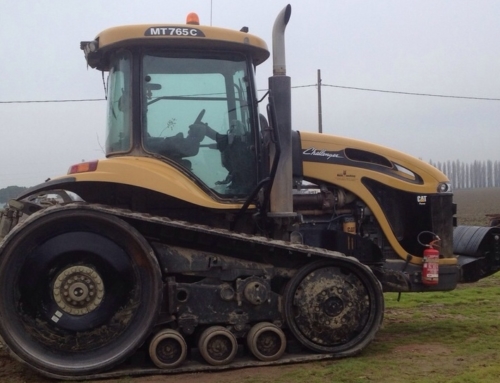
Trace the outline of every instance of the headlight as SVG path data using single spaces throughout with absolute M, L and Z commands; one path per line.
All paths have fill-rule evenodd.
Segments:
M 437 192 L 440 193 L 448 193 L 452 192 L 451 183 L 448 182 L 444 183 L 445 182 L 438 184 Z

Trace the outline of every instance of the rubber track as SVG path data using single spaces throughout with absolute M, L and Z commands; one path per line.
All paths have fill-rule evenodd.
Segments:
M 174 228 L 201 233 L 245 244 L 251 243 L 288 251 L 295 254 L 299 253 L 306 257 L 319 256 L 324 258 L 340 260 L 365 269 L 367 273 L 373 275 L 371 269 L 353 257 L 349 257 L 339 252 L 273 239 L 265 237 L 234 232 L 167 218 L 103 205 L 82 203 L 78 202 L 64 205 L 57 205 L 46 208 L 33 214 L 15 227 L 13 231 L 21 230 L 23 226 L 36 217 L 63 210 L 79 209 L 96 211 L 116 216 L 129 221 L 143 221 Z M 258 366 L 270 366 L 341 358 L 354 355 L 358 353 L 373 340 L 381 325 L 381 321 L 375 330 L 370 332 L 370 336 L 365 339 L 356 347 L 346 351 L 333 354 L 316 354 L 311 352 L 307 353 L 289 354 L 285 353 L 283 357 L 276 361 L 263 362 L 248 356 L 242 357 L 227 365 L 219 366 L 212 366 L 205 363 L 188 360 L 180 367 L 172 369 L 160 369 L 150 364 L 151 367 L 141 367 L 133 362 L 121 364 L 109 371 L 100 373 L 81 376 L 68 376 L 48 373 L 37 369 L 41 374 L 52 378 L 67 380 L 88 380 L 144 375 L 158 375 L 212 371 L 219 371 Z M 382 287 L 374 275 L 373 279 L 377 281 L 382 295 Z
M 40 370 L 40 373 L 51 378 L 76 381 L 91 380 L 96 380 L 114 378 L 118 378 L 126 376 L 165 375 L 173 375 L 185 373 L 210 372 L 223 371 L 245 368 L 271 366 L 318 361 L 330 359 L 339 359 L 348 356 L 352 356 L 350 351 L 348 355 L 334 354 L 284 354 L 278 361 L 264 362 L 260 361 L 247 356 L 237 359 L 228 365 L 218 366 L 212 366 L 205 363 L 187 360 L 181 367 L 173 369 L 161 369 L 154 367 L 143 368 L 131 366 L 123 367 L 123 364 L 110 371 L 97 374 L 81 376 L 65 376 L 49 374 Z

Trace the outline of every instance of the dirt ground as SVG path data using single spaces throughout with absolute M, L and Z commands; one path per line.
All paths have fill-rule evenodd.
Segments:
M 307 368 L 313 363 L 305 363 L 303 364 L 287 365 L 267 367 L 258 367 L 239 369 L 214 373 L 189 373 L 174 375 L 163 375 L 132 377 L 124 377 L 113 379 L 87 381 L 94 383 L 216 383 L 234 383 L 248 381 L 252 381 L 273 382 L 301 368 Z M 0 352 L 0 382 L 17 383 L 53 383 L 57 381 L 46 378 L 37 374 L 29 368 L 9 357 L 4 348 Z M 442 368 L 444 364 L 450 364 L 450 351 L 447 347 L 437 344 L 430 345 L 414 344 L 404 344 L 393 350 L 394 357 L 406 358 L 413 359 L 412 355 L 418 355 L 422 353 L 434 355 L 433 359 L 433 363 L 427 363 L 421 367 L 423 372 L 426 367 L 431 369 L 438 365 Z M 320 364 L 329 363 L 329 361 L 319 362 Z M 383 341 L 383 339 L 378 339 L 378 341 Z
M 286 366 L 258 367 L 226 371 L 214 373 L 190 373 L 175 375 L 162 375 L 119 378 L 115 379 L 97 380 L 91 381 L 95 383 L 181 383 L 234 383 L 251 378 L 264 377 L 268 380 L 273 381 L 273 377 L 278 377 L 289 371 L 297 368 L 296 365 L 284 365 Z M 18 362 L 9 356 L 2 343 L 0 337 L 0 382 L 11 383 L 53 383 L 56 381 L 41 376 L 37 374 L 29 368 Z

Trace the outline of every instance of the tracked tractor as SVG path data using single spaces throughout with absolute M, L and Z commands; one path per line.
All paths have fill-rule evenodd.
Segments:
M 429 164 L 400 152 L 354 139 L 292 130 L 290 78 L 286 74 L 284 32 L 292 11 L 289 5 L 277 16 L 273 30 L 273 72 L 266 97 L 259 98 L 255 85 L 255 68 L 271 56 L 264 41 L 242 29 L 238 31 L 203 25 L 191 14 L 186 24 L 158 24 L 115 27 L 102 32 L 93 40 L 80 43 L 88 65 L 108 75 L 106 159 L 72 165 L 66 175 L 51 179 L 24 192 L 3 210 L 0 227 L 0 334 L 14 357 L 46 376 L 65 379 L 87 379 L 136 374 L 163 374 L 298 362 L 355 355 L 374 339 L 384 317 L 384 291 L 401 292 L 452 290 L 459 283 L 477 281 L 500 269 L 500 228 L 456 226 L 452 191 L 447 177 Z

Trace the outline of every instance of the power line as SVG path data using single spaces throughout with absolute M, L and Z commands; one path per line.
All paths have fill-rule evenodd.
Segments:
M 472 96 L 456 96 L 450 95 L 432 94 L 422 93 L 408 92 L 396 91 L 384 90 L 365 88 L 354 87 L 334 85 L 324 84 L 320 85 L 330 87 L 336 88 L 356 90 L 365 91 L 387 93 L 398 94 L 419 96 L 434 97 L 449 98 L 464 99 L 479 100 L 496 101 L 500 101 L 500 98 L 470 97 Z
M 447 98 L 466 99 L 477 100 L 496 101 L 500 101 L 500 98 L 473 97 L 471 96 L 460 96 L 448 95 L 434 94 L 424 93 L 410 92 L 396 91 L 375 89 L 369 88 L 365 88 L 345 86 L 325 84 L 321 83 L 321 86 L 353 90 L 366 91 L 375 92 L 397 94 L 418 96 L 433 97 Z M 298 88 L 315 87 L 319 84 L 309 84 L 311 85 L 293 86 L 291 88 Z
M 321 86 L 343 89 L 353 90 L 374 92 L 406 95 L 426 97 L 434 97 L 445 98 L 462 99 L 486 101 L 500 101 L 500 98 L 475 97 L 469 96 L 461 96 L 437 94 L 424 93 L 410 92 L 387 90 L 368 88 L 346 86 L 326 84 L 321 83 Z M 99 99 L 74 99 L 52 100 L 31 100 L 23 101 L 19 100 L 9 101 L 0 101 L 0 104 L 11 104 L 34 103 L 50 103 L 73 102 L 86 102 L 105 101 L 106 99 L 103 98 Z M 306 85 L 293 86 L 290 88 L 294 89 L 312 87 L 317 87 L 319 84 L 310 84 Z M 268 89 L 260 89 L 257 91 L 268 91 Z
M 18 100 L 14 101 L 0 101 L 0 104 L 12 104 L 31 103 L 52 103 L 73 102 L 86 102 L 101 101 L 105 101 L 105 99 L 64 99 L 62 100 L 30 100 L 22 101 Z

